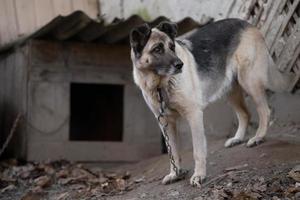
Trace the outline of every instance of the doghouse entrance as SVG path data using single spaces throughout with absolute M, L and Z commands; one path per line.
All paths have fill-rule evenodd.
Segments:
M 121 85 L 99 84 L 92 84 L 72 83 L 71 88 L 70 113 L 71 111 L 70 128 L 70 140 L 91 141 L 122 141 L 123 129 L 123 99 L 124 87 Z

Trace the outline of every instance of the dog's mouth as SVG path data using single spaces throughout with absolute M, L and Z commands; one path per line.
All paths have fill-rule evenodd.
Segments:
M 176 69 L 175 71 L 175 75 L 176 74 L 182 73 L 182 69 Z
M 157 69 L 156 73 L 161 76 L 170 76 L 175 75 L 181 73 L 182 73 L 182 68 L 172 68 L 166 69 L 168 68 L 163 68 L 162 70 L 162 68 L 158 70 Z

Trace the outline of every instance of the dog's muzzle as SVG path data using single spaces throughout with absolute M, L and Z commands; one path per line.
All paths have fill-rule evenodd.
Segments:
M 179 60 L 175 62 L 174 65 L 175 69 L 175 73 L 181 73 L 182 72 L 182 68 L 184 64 L 183 63 L 181 60 Z

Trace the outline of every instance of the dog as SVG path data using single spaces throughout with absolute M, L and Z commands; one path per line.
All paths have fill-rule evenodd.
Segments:
M 266 135 L 271 112 L 267 102 L 266 89 L 274 91 L 285 91 L 295 77 L 290 74 L 283 75 L 274 64 L 262 35 L 256 27 L 241 19 L 226 19 L 204 25 L 181 37 L 177 38 L 177 24 L 166 21 L 151 29 L 147 23 L 133 29 L 130 34 L 131 58 L 133 65 L 133 75 L 134 81 L 141 90 L 147 104 L 157 118 L 160 113 L 160 105 L 157 95 L 157 88 L 161 88 L 166 99 L 167 109 L 165 115 L 168 124 L 167 131 L 172 152 L 176 164 L 180 169 L 181 163 L 177 140 L 176 122 L 179 117 L 185 118 L 188 122 L 192 133 L 193 153 L 195 164 L 194 173 L 190 179 L 190 184 L 194 186 L 200 186 L 206 176 L 206 167 L 207 147 L 203 121 L 203 111 L 209 104 L 225 96 L 235 111 L 239 124 L 235 136 L 226 140 L 225 147 L 231 147 L 243 142 L 249 121 L 249 114 L 244 100 L 243 93 L 248 94 L 254 101 L 259 117 L 259 126 L 254 137 L 248 140 L 247 146 L 252 147 L 261 143 Z M 162 183 L 167 184 L 177 180 L 177 174 L 171 165 L 170 173 L 163 178 Z

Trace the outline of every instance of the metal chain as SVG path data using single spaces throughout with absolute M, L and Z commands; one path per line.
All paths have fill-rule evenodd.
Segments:
M 162 88 L 157 88 L 157 95 L 158 101 L 160 105 L 159 114 L 157 117 L 157 119 L 162 128 L 162 133 L 165 140 L 165 142 L 167 149 L 170 161 L 171 164 L 173 169 L 175 172 L 178 179 L 184 178 L 184 177 L 187 173 L 187 171 L 181 169 L 176 165 L 175 160 L 173 155 L 171 146 L 169 142 L 169 137 L 167 133 L 168 123 L 165 117 L 165 113 L 166 103 L 163 98 L 162 92 Z
M 15 133 L 17 128 L 18 128 L 19 123 L 22 119 L 22 115 L 23 114 L 19 113 L 16 118 L 13 124 L 9 134 L 6 139 L 2 147 L 1 146 L 0 154 L 0 158 L 7 147 L 12 138 L 14 133 Z

